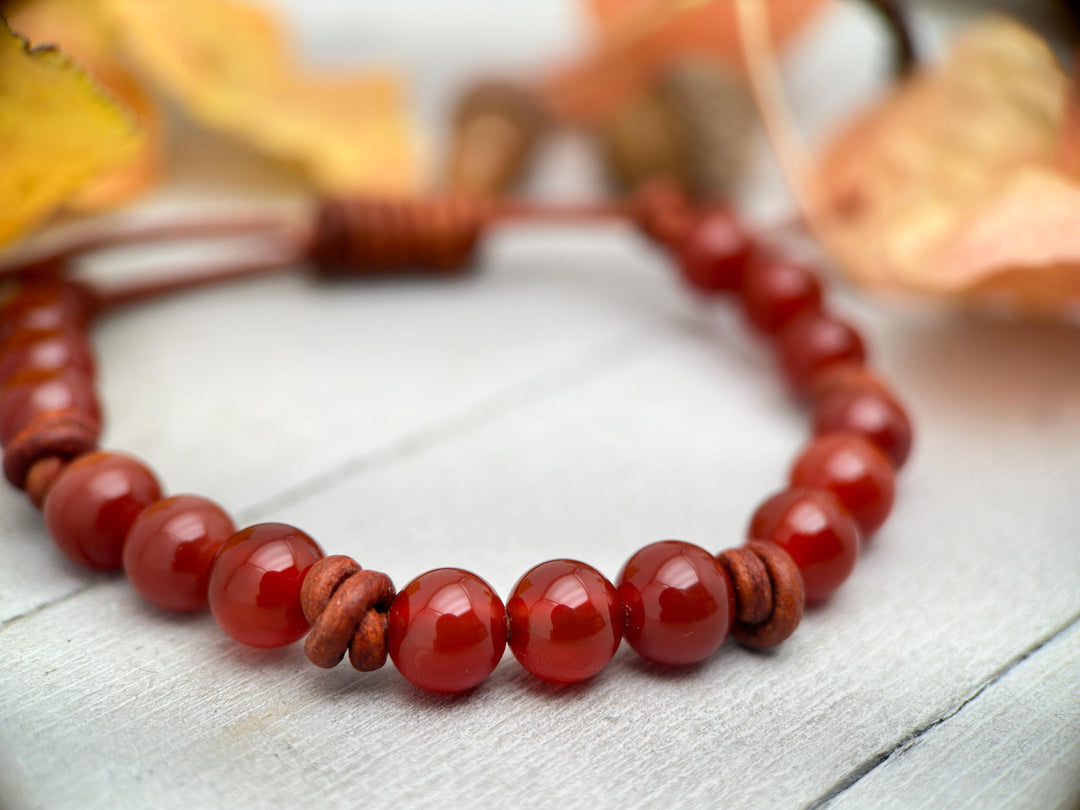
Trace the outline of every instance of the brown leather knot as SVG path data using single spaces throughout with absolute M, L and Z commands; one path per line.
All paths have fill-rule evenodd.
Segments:
M 802 618 L 805 598 L 801 574 L 791 557 L 780 547 L 772 543 L 752 541 L 740 548 L 728 549 L 717 557 L 731 577 L 736 595 L 736 616 L 732 626 L 732 635 L 743 645 L 754 648 L 766 648 L 776 646 L 792 635 Z
M 364 570 L 351 557 L 334 555 L 319 560 L 309 571 L 301 588 L 301 604 L 305 615 L 312 626 L 305 642 L 305 655 L 317 666 L 330 669 L 338 664 L 348 648 L 350 662 L 358 671 L 370 671 L 383 667 L 387 656 L 386 634 L 387 612 L 395 595 L 395 589 L 389 577 L 383 573 Z
M 4 451 L 4 473 L 10 483 L 18 489 L 26 489 L 28 474 L 37 461 L 51 457 L 68 461 L 96 449 L 100 431 L 99 423 L 83 413 L 71 410 L 44 413 L 38 416 L 7 445 Z
M 309 257 L 322 275 L 329 276 L 359 276 L 376 275 L 390 271 L 435 271 L 449 272 L 462 269 L 471 256 L 485 220 L 486 209 L 482 203 L 461 198 L 425 200 L 356 197 L 323 199 L 318 210 L 309 248 Z
M 68 461 L 54 456 L 48 456 L 35 461 L 27 473 L 25 484 L 25 490 L 32 503 L 39 509 L 43 508 L 46 496 L 59 476 L 68 465 Z

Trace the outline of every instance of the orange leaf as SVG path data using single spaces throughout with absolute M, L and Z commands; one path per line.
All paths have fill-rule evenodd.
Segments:
M 604 117 L 675 60 L 693 56 L 714 60 L 729 69 L 742 69 L 743 57 L 732 0 L 585 0 L 587 11 L 595 23 L 596 35 L 592 51 L 556 75 L 549 84 L 548 91 L 553 106 L 569 118 L 591 121 Z M 773 43 L 780 46 L 829 0 L 767 0 Z
M 1069 79 L 1043 41 L 1017 23 L 996 16 L 976 24 L 958 38 L 942 68 L 922 71 L 831 142 L 820 163 L 816 176 L 822 236 L 855 280 L 872 286 L 1007 303 L 1028 310 L 1062 312 L 1080 303 L 1080 183 L 1063 170 L 1062 130 L 1066 116 Z
M 301 66 L 288 50 L 278 23 L 263 8 L 235 0 L 107 0 L 127 53 L 150 78 L 203 124 L 227 132 L 271 155 L 300 165 L 321 188 L 337 191 L 365 190 L 400 191 L 413 186 L 415 170 L 410 126 L 402 106 L 400 82 L 396 76 L 376 73 L 318 74 Z

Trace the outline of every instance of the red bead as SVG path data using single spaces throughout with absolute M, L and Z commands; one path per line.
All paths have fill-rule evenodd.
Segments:
M 207 606 L 207 591 L 214 558 L 222 546 L 236 531 L 233 522 L 220 506 L 210 500 L 196 496 L 180 495 L 157 501 L 142 512 L 130 529 L 123 549 L 123 566 L 129 580 L 137 592 L 151 603 L 166 610 L 181 611 L 199 610 Z
M 301 607 L 300 592 L 306 573 L 324 554 L 311 536 L 294 527 L 276 523 L 265 523 L 248 527 L 228 539 L 220 549 L 212 569 L 207 593 L 210 609 L 219 626 L 233 639 L 252 647 L 273 648 L 287 645 L 301 638 L 310 627 Z
M 130 528 L 142 510 L 161 498 L 161 488 L 153 473 L 139 460 L 120 453 L 101 451 L 83 456 L 72 463 L 60 474 L 46 497 L 44 512 L 47 529 L 59 548 L 71 559 L 85 566 L 105 570 L 118 569 L 121 565 L 123 544 Z
M 719 210 L 704 215 L 685 236 L 679 255 L 679 265 L 684 278 L 692 287 L 703 293 L 714 294 L 738 288 L 745 265 L 750 255 L 752 243 L 732 214 Z
M 95 363 L 92 350 L 85 336 L 81 332 L 67 330 L 42 334 L 28 333 L 13 336 L 0 354 L 0 386 L 6 386 L 15 376 L 28 371 L 58 371 L 69 368 L 79 370 L 91 378 L 95 374 Z
M 680 541 L 670 540 L 650 544 L 637 552 L 626 562 L 618 582 L 618 593 L 625 605 L 624 635 L 633 648 L 645 658 L 659 664 L 674 666 L 690 664 L 704 660 L 721 645 L 729 633 L 735 613 L 734 591 L 729 576 L 714 556 L 700 547 Z
M 861 364 L 851 363 L 840 363 L 826 368 L 814 374 L 808 385 L 807 394 L 810 401 L 816 404 L 826 397 L 838 391 L 844 390 L 873 391 L 887 397 L 895 398 L 889 386 L 873 372 Z
M 509 647 L 524 668 L 539 678 L 558 683 L 570 683 L 585 680 L 600 671 L 614 655 L 622 636 L 622 605 L 613 585 L 595 569 L 581 562 L 562 559 L 544 562 L 530 570 L 517 584 L 507 604 L 510 626 Z
M 891 511 L 895 496 L 895 475 L 888 459 L 879 449 L 860 436 L 849 433 L 829 433 L 814 439 L 803 451 L 793 466 L 790 479 L 792 486 L 803 486 L 827 490 L 835 496 L 856 521 L 863 537 L 867 537 L 881 527 Z
M 771 335 L 776 333 L 797 316 L 820 307 L 822 296 L 821 286 L 815 274 L 801 265 L 773 257 L 765 257 L 750 263 L 742 280 L 741 298 L 744 309 L 749 319 L 759 330 Z
M 92 380 L 84 373 L 73 369 L 63 369 L 59 371 L 40 371 L 24 372 L 16 376 L 0 395 L 0 444 L 6 445 L 37 416 L 43 413 L 66 410 L 76 411 L 88 417 L 94 422 L 100 424 L 101 412 Z
M 824 396 L 816 405 L 814 411 L 814 433 L 819 434 L 842 431 L 857 433 L 881 449 L 890 460 L 896 469 L 900 469 L 908 458 L 913 444 L 913 429 L 908 416 L 896 401 L 885 393 L 871 390 L 845 390 L 841 389 Z
M 767 499 L 752 516 L 747 539 L 772 542 L 784 548 L 802 573 L 807 604 L 819 604 L 828 598 L 851 574 L 859 553 L 859 536 L 856 524 L 835 496 L 823 490 L 799 487 L 783 491 Z
M 93 305 L 84 290 L 68 283 L 52 281 L 28 282 L 7 302 L 0 309 L 0 347 L 18 332 L 52 332 L 66 328 L 86 326 Z
M 824 312 L 812 311 L 794 318 L 778 334 L 778 346 L 782 365 L 792 386 L 801 391 L 806 389 L 814 375 L 832 365 L 845 362 L 862 364 L 866 355 L 864 344 L 860 336 L 850 325 Z
M 507 637 L 506 611 L 502 601 L 488 583 L 473 573 L 455 568 L 441 568 L 419 575 L 397 594 L 390 608 L 388 619 L 388 653 L 401 674 L 413 684 L 429 691 L 448 694 L 462 692 L 478 685 L 495 669 L 505 649 Z

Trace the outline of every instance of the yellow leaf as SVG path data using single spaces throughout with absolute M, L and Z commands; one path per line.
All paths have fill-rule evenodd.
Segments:
M 143 134 L 141 147 L 133 152 L 130 160 L 97 178 L 66 204 L 67 208 L 82 211 L 99 211 L 128 202 L 157 183 L 162 171 L 164 133 L 160 112 L 137 78 L 117 57 L 111 23 L 104 14 L 103 0 L 24 0 L 7 7 L 6 14 L 11 27 L 32 41 L 56 46 L 76 61 L 136 116 Z
M 415 183 L 411 131 L 403 109 L 400 83 L 393 75 L 376 73 L 318 74 L 299 66 L 287 49 L 278 24 L 260 8 L 234 0 L 111 0 L 109 6 L 127 51 L 147 75 L 200 122 L 233 135 L 273 156 L 299 164 L 321 188 L 334 191 L 404 191 Z
M 132 118 L 83 71 L 66 56 L 52 48 L 30 49 L 26 41 L 13 32 L 0 16 L 0 214 L 0 245 L 8 242 L 49 215 L 56 208 L 98 174 L 129 159 L 139 147 L 141 136 Z
M 1007 18 L 994 17 L 976 24 L 958 38 L 941 69 L 925 69 L 832 141 L 818 167 L 817 178 L 822 196 L 822 234 L 855 280 L 873 286 L 1008 304 L 1031 311 L 1066 312 L 1080 301 L 1080 184 L 1064 170 L 1061 159 L 1069 80 L 1043 40 Z

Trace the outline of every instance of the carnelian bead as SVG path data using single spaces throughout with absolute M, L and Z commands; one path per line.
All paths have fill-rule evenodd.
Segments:
M 524 669 L 545 680 L 560 683 L 572 683 L 587 679 L 601 670 L 614 655 L 622 636 L 622 605 L 613 585 L 595 569 L 581 562 L 562 559 L 548 561 L 533 568 L 517 583 L 507 604 L 510 626 L 509 647 Z
M 92 350 L 84 334 L 71 329 L 41 334 L 31 333 L 16 335 L 10 339 L 0 356 L 0 386 L 6 386 L 18 374 L 29 371 L 57 371 L 67 368 L 77 369 L 92 378 L 95 371 L 95 363 Z
M 861 337 L 849 324 L 822 311 L 809 311 L 791 320 L 778 334 L 778 345 L 781 363 L 791 385 L 797 390 L 805 390 L 815 374 L 834 364 L 846 362 L 863 364 L 866 354 L 865 347 Z
M 72 369 L 63 369 L 59 371 L 40 371 L 24 372 L 16 376 L 0 395 L 0 444 L 6 445 L 37 416 L 43 413 L 65 410 L 77 411 L 100 425 L 101 411 L 92 381 L 85 373 Z
M 123 544 L 130 528 L 142 510 L 161 497 L 161 488 L 153 473 L 140 461 L 130 456 L 115 452 L 99 451 L 81 457 L 69 465 L 56 479 L 45 500 L 44 513 L 47 529 L 59 548 L 74 561 L 89 567 L 113 571 L 121 566 Z
M 856 524 L 833 493 L 818 489 L 798 487 L 780 492 L 766 500 L 752 516 L 747 539 L 772 542 L 780 546 L 791 556 L 803 577 L 807 605 L 821 604 L 852 574 L 859 551 L 859 536 Z
M 809 443 L 793 465 L 790 481 L 793 486 L 804 486 L 827 490 L 833 494 L 855 520 L 864 539 L 881 527 L 891 511 L 895 496 L 895 474 L 887 457 L 876 447 L 859 435 L 848 433 L 830 433 L 819 436 Z
M 873 391 L 890 398 L 895 398 L 891 388 L 872 371 L 859 363 L 841 363 L 827 367 L 812 376 L 806 392 L 810 402 L 816 404 L 828 396 L 839 391 Z
M 882 392 L 870 390 L 845 390 L 841 389 L 824 396 L 815 406 L 813 419 L 815 434 L 843 431 L 858 433 L 881 449 L 897 469 L 901 468 L 910 454 L 913 441 L 913 429 L 907 414 L 893 398 Z
M 131 527 L 124 545 L 122 560 L 126 575 L 137 592 L 150 603 L 167 610 L 178 611 L 194 611 L 207 607 L 207 589 L 215 557 L 222 546 L 236 531 L 233 522 L 220 506 L 208 499 L 191 495 L 180 495 L 157 501 L 142 512 Z
M 816 309 L 821 305 L 822 293 L 820 283 L 813 272 L 799 264 L 773 257 L 764 257 L 748 266 L 742 281 L 741 298 L 744 310 L 750 321 L 761 331 L 771 335 L 775 334 L 794 318 L 805 312 Z
M 745 265 L 750 255 L 752 243 L 733 215 L 723 210 L 716 210 L 706 214 L 699 219 L 684 237 L 679 254 L 679 267 L 686 282 L 701 293 L 714 294 L 738 288 Z
M 222 546 L 214 562 L 207 591 L 208 601 L 212 614 L 222 630 L 235 640 L 253 647 L 273 648 L 287 645 L 301 638 L 310 626 L 302 610 L 300 592 L 307 571 L 324 556 L 317 543 L 303 531 L 285 524 L 265 523 L 251 526 L 230 537 Z
M 478 685 L 495 669 L 505 649 L 507 637 L 506 611 L 502 601 L 488 583 L 473 573 L 457 568 L 441 568 L 419 575 L 395 596 L 388 615 L 387 643 L 389 655 L 402 675 L 413 684 L 429 691 L 448 694 L 462 692 Z
M 81 327 L 86 325 L 93 305 L 84 290 L 68 283 L 52 281 L 28 282 L 8 301 L 0 307 L 0 347 L 17 333 L 57 331 L 67 327 Z
M 658 664 L 677 666 L 695 663 L 705 659 L 721 645 L 729 633 L 735 613 L 735 599 L 730 577 L 715 557 L 702 548 L 682 541 L 669 540 L 651 544 L 639 550 L 626 562 L 618 582 L 618 593 L 625 606 L 624 636 L 634 649 L 645 658 Z

